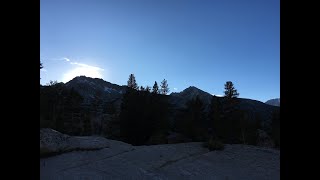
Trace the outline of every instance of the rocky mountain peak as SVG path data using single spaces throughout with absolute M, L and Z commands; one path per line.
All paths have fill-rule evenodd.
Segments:
M 276 99 L 271 99 L 265 102 L 266 104 L 274 106 L 280 106 L 280 98 L 274 98 Z

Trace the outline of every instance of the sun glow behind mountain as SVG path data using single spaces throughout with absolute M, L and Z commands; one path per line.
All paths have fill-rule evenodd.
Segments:
M 63 82 L 67 82 L 71 80 L 75 77 L 83 75 L 87 77 L 96 78 L 103 78 L 102 71 L 104 71 L 104 69 L 98 67 L 92 66 L 85 64 L 79 63 L 75 63 L 71 62 L 70 64 L 75 65 L 76 67 L 72 69 L 63 75 Z

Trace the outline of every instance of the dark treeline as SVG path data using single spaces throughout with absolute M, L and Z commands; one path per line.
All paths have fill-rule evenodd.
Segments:
M 40 86 L 40 127 L 45 127 L 52 128 L 58 131 L 72 135 L 90 135 L 95 134 L 104 135 L 109 138 L 120 140 L 134 145 L 157 144 L 162 144 L 169 143 L 168 136 L 173 133 L 179 134 L 184 138 L 176 142 L 201 141 L 207 141 L 210 139 L 217 139 L 224 143 L 239 143 L 257 145 L 260 141 L 258 131 L 261 127 L 261 117 L 257 113 L 252 120 L 249 111 L 241 110 L 238 105 L 239 101 L 239 94 L 230 80 L 225 85 L 225 97 L 219 97 L 213 96 L 210 104 L 209 111 L 205 111 L 204 104 L 199 96 L 197 96 L 186 103 L 186 108 L 179 110 L 179 112 L 172 113 L 172 109 L 169 100 L 170 97 L 166 95 L 169 91 L 167 80 L 162 80 L 160 88 L 155 80 L 154 86 L 139 87 L 132 73 L 129 77 L 127 90 L 122 97 L 121 105 L 119 111 L 112 103 L 104 104 L 98 97 L 88 105 L 84 105 L 82 96 L 78 94 L 75 90 L 66 88 L 63 83 L 54 82 L 46 86 Z M 272 119 L 272 127 L 271 131 L 267 132 L 276 147 L 280 147 L 280 111 L 278 110 L 273 112 Z M 102 109 L 100 116 L 97 109 Z
M 113 102 L 106 103 L 101 100 L 98 94 L 94 94 L 94 99 L 89 103 L 91 104 L 84 103 L 83 98 L 79 93 L 72 88 L 68 88 L 62 83 L 53 83 L 46 86 L 40 86 L 40 128 L 51 128 L 63 133 L 71 135 L 102 135 L 112 139 L 116 139 L 120 137 L 119 132 L 119 114 Z
M 76 135 L 87 135 L 91 134 L 90 113 L 81 107 L 83 99 L 74 89 L 67 89 L 63 83 L 57 83 L 47 86 L 42 86 L 40 89 L 40 127 L 45 128 L 52 128 L 61 132 Z
M 120 127 L 121 135 L 124 141 L 130 143 L 134 145 L 153 144 L 161 144 L 166 143 L 166 134 L 169 129 L 168 116 L 168 105 L 167 98 L 159 94 L 146 91 L 137 91 L 133 89 L 129 88 L 124 95 L 123 100 L 121 107 L 120 120 Z
M 183 110 L 181 114 L 177 117 L 175 125 L 176 131 L 186 136 L 191 141 L 202 141 L 208 138 L 207 129 L 207 127 L 205 123 L 205 116 L 203 103 L 197 95 L 196 98 L 193 99 L 187 102 L 186 105 L 187 108 Z
M 128 87 L 124 95 L 122 100 L 121 109 L 119 117 L 120 123 L 120 131 L 121 139 L 126 142 L 130 143 L 134 145 L 153 144 L 161 144 L 166 143 L 166 134 L 169 129 L 168 114 L 168 100 L 166 96 L 162 96 L 168 92 L 168 88 L 165 80 L 166 85 L 159 90 L 159 88 L 156 81 L 151 92 L 149 86 L 145 88 L 141 86 L 140 91 L 136 82 L 134 74 L 130 74 L 128 82 Z M 162 92 L 163 95 L 158 94 Z
M 208 141 L 210 138 L 217 139 L 225 143 L 239 143 L 255 145 L 258 143 L 258 137 L 257 130 L 261 128 L 259 115 L 256 115 L 254 120 L 250 119 L 249 112 L 238 108 L 239 99 L 237 98 L 239 94 L 234 88 L 232 82 L 227 82 L 225 88 L 225 95 L 222 99 L 215 96 L 212 97 L 208 114 L 204 110 L 203 103 L 198 96 L 187 103 L 187 108 L 177 117 L 176 122 L 177 131 L 183 134 L 191 140 L 194 141 Z M 277 127 L 277 123 L 273 126 Z
M 142 88 L 138 92 L 138 88 L 130 88 L 124 96 L 121 112 L 121 128 L 123 140 L 134 145 L 149 144 L 160 144 L 169 142 L 166 138 L 170 132 L 176 132 L 185 137 L 180 142 L 197 141 L 207 141 L 211 138 L 220 140 L 224 143 L 240 143 L 254 145 L 259 144 L 259 137 L 258 130 L 262 128 L 260 114 L 255 114 L 254 119 L 250 118 L 250 112 L 245 110 L 241 110 L 238 105 L 239 101 L 238 97 L 239 95 L 232 82 L 228 81 L 225 85 L 225 95 L 222 99 L 213 95 L 210 105 L 209 112 L 205 112 L 204 104 L 201 99 L 197 96 L 186 103 L 186 108 L 175 116 L 173 125 L 170 127 L 168 119 L 169 109 L 168 96 L 158 95 L 162 92 L 158 89 L 157 82 L 155 82 L 151 93 Z M 280 146 L 280 111 L 274 111 L 272 119 L 272 132 L 267 133 L 272 139 L 276 147 Z

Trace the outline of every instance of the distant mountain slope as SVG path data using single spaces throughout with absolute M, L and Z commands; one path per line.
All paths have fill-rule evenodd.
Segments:
M 271 99 L 265 102 L 267 104 L 274 106 L 280 106 L 280 98 L 274 98 L 276 99 Z
M 97 106 L 95 110 L 100 113 L 104 112 L 106 109 L 106 107 L 115 107 L 118 113 L 120 110 L 123 94 L 125 93 L 127 86 L 120 86 L 116 84 L 113 84 L 102 79 L 83 76 L 78 76 L 71 80 L 65 84 L 67 88 L 72 88 L 80 94 L 84 99 L 82 105 L 82 106 L 92 110 L 92 104 L 97 104 Z
M 240 98 L 239 108 L 248 111 L 246 112 L 250 112 L 249 115 L 252 119 L 256 119 L 257 117 L 261 119 L 261 124 L 263 128 L 264 129 L 269 131 L 271 127 L 271 123 L 272 117 L 274 111 L 279 109 L 279 107 L 274 106 L 266 104 L 260 101 L 250 99 Z
M 193 86 L 190 86 L 181 92 L 177 93 L 171 93 L 170 96 L 170 103 L 178 108 L 185 108 L 186 103 L 190 100 L 191 100 L 197 96 L 202 100 L 206 107 L 210 104 L 212 95 L 204 91 Z
M 85 103 L 89 103 L 93 100 L 97 98 L 105 102 L 110 102 L 118 99 L 121 98 L 123 93 L 125 92 L 126 86 L 121 86 L 107 82 L 102 79 L 96 78 L 92 78 L 84 76 L 79 76 L 66 83 L 66 87 L 70 88 L 74 88 L 78 93 L 84 97 L 84 99 Z

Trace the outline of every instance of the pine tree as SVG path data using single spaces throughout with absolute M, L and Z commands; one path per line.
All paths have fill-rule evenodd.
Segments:
M 127 86 L 130 88 L 137 90 L 139 89 L 138 84 L 137 86 L 136 80 L 134 74 L 130 74 L 129 78 L 127 82 Z
M 167 95 L 165 94 L 169 93 L 169 88 L 168 87 L 167 80 L 164 79 L 161 83 L 161 89 L 160 90 L 161 94 Z
M 158 94 L 159 92 L 159 87 L 156 81 L 155 82 L 153 86 L 152 93 Z
M 235 88 L 232 82 L 231 81 L 227 81 L 225 85 L 225 92 L 224 90 L 225 97 L 230 98 L 235 98 L 239 96 L 239 94 Z
M 140 91 L 145 91 L 145 88 L 142 86 L 140 86 Z
M 239 102 L 237 98 L 239 95 L 232 82 L 231 81 L 227 81 L 225 85 L 225 89 L 224 94 L 225 100 L 226 100 L 224 104 L 223 112 L 225 116 L 224 115 L 224 120 L 228 127 L 228 143 L 234 143 L 236 138 L 236 132 L 237 122 L 239 117 L 236 116 L 239 115 L 239 114 L 236 108 L 236 106 Z

